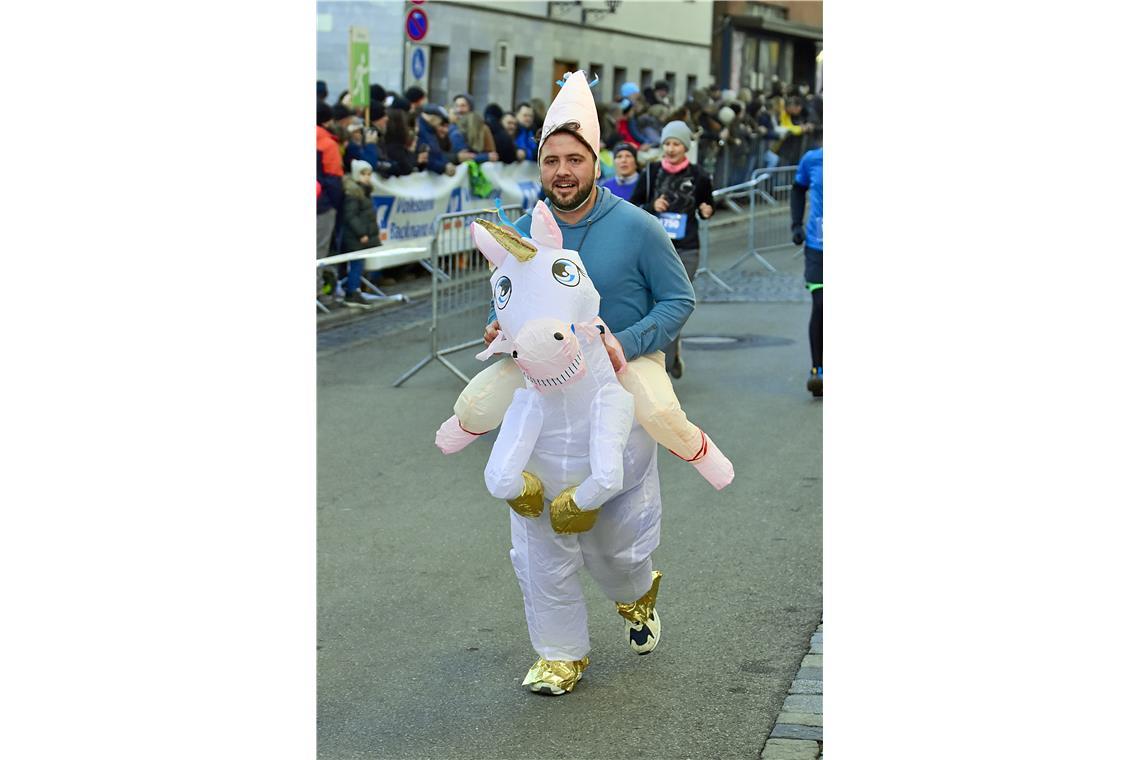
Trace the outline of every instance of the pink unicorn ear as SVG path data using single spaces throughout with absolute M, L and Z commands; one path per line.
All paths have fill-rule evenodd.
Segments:
M 530 234 L 531 238 L 544 247 L 561 249 L 563 240 L 562 233 L 552 213 L 542 201 L 538 201 L 531 213 L 532 219 Z
M 507 250 L 499 244 L 489 232 L 473 222 L 470 225 L 471 233 L 477 248 L 492 265 L 497 268 L 501 266 L 505 258 L 509 255 Z
M 514 343 L 506 337 L 504 333 L 500 331 L 489 345 L 482 351 L 475 355 L 479 360 L 484 361 L 499 353 L 506 353 L 514 350 Z

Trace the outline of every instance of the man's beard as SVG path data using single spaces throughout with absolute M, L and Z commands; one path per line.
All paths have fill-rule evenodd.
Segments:
M 569 212 L 575 211 L 583 204 L 593 191 L 595 185 L 591 182 L 589 185 L 581 189 L 565 203 L 559 201 L 553 187 L 543 187 L 544 192 L 550 200 L 554 208 L 560 211 Z

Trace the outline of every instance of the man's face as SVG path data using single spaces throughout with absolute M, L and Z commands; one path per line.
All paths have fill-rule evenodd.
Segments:
M 525 106 L 517 110 L 517 119 L 519 124 L 524 128 L 528 129 L 532 126 L 534 118 L 533 110 L 529 106 Z
M 436 135 L 440 138 L 444 138 L 448 136 L 449 132 L 449 124 L 445 122 L 440 122 L 434 127 Z
M 790 115 L 795 116 L 801 113 L 802 109 L 801 105 L 797 103 L 791 103 L 786 106 L 786 110 Z
M 663 151 L 666 157 L 672 162 L 679 162 L 686 156 L 686 150 L 683 144 L 675 138 L 667 138 L 663 144 Z
M 516 117 L 512 114 L 504 114 L 501 120 L 502 125 L 507 132 L 513 136 L 516 132 L 518 123 Z
M 590 150 L 574 137 L 564 133 L 556 133 L 547 139 L 542 146 L 540 160 L 540 175 L 543 189 L 557 210 L 572 211 L 582 204 L 594 190 L 595 166 Z
M 470 105 L 466 99 L 467 98 L 456 98 L 453 102 L 454 111 L 456 115 L 464 115 L 470 112 Z
M 617 174 L 622 177 L 627 177 L 637 172 L 636 158 L 627 150 L 621 150 L 614 158 L 614 163 Z

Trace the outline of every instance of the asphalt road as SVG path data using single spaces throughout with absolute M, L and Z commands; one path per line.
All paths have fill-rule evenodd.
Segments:
M 318 354 L 318 749 L 320 758 L 756 758 L 821 616 L 821 403 L 805 391 L 807 302 L 699 303 L 685 335 L 760 336 L 730 349 L 698 350 L 696 340 L 685 349 L 686 375 L 675 386 L 689 417 L 706 430 L 735 464 L 736 481 L 717 493 L 692 468 L 663 449 L 658 450 L 664 507 L 661 545 L 653 558 L 664 574 L 658 606 L 663 622 L 662 642 L 653 654 L 638 658 L 625 645 L 621 620 L 591 581 L 584 581 L 590 613 L 591 665 L 574 693 L 554 699 L 531 694 L 518 684 L 536 656 L 530 647 L 517 583 L 509 559 L 508 507 L 486 493 L 481 475 L 492 443 L 491 436 L 448 458 L 433 446 L 434 431 L 449 414 L 462 383 L 435 362 L 396 389 L 391 383 L 426 353 L 425 333 L 417 328 Z M 802 265 L 789 251 L 767 257 L 782 271 L 794 275 Z M 475 371 L 482 365 L 467 354 L 452 357 L 464 370 Z M 740 256 L 725 254 L 724 266 Z

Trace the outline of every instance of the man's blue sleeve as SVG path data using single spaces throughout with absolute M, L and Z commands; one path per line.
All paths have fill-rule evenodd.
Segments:
M 632 361 L 641 356 L 664 348 L 676 338 L 695 307 L 695 293 L 677 253 L 664 228 L 647 216 L 644 235 L 638 258 L 638 267 L 646 281 L 655 304 L 646 316 L 629 327 L 614 334 L 622 346 L 627 361 Z
M 805 154 L 798 163 L 794 183 L 806 188 L 810 187 L 811 181 L 809 163 L 810 165 L 809 154 Z

